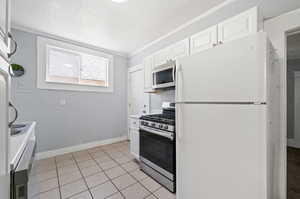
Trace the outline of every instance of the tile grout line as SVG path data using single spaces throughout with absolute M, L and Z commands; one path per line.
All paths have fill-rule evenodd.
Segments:
M 37 172 L 39 173 L 34 174 L 30 174 L 31 179 L 33 176 L 37 176 L 41 174 L 42 173 L 47 172 L 45 173 L 54 171 L 56 172 L 56 176 L 54 177 L 50 177 L 52 178 L 45 179 L 41 181 L 37 181 L 36 183 L 31 184 L 32 186 L 38 184 L 46 182 L 54 179 L 57 178 L 56 163 L 54 158 L 54 162 L 55 168 L 51 169 L 51 168 L 46 169 L 48 170 Z M 57 187 L 53 187 L 55 188 L 52 188 L 48 190 L 43 191 L 39 191 L 39 192 L 32 195 L 30 196 L 35 197 L 36 197 L 41 194 L 57 189 Z
M 111 159 L 117 163 L 118 165 L 119 166 L 127 172 L 125 173 L 132 177 L 138 182 L 133 184 L 123 189 L 130 188 L 128 187 L 132 186 L 136 184 L 140 184 L 143 187 L 148 191 L 150 192 L 148 193 L 151 193 L 143 198 L 147 198 L 147 197 L 152 195 L 156 198 L 158 198 L 154 195 L 154 190 L 153 192 L 147 189 L 140 181 L 130 174 L 130 172 L 123 168 L 121 163 L 117 162 L 110 154 L 105 151 L 104 151 L 107 155 L 111 157 Z M 128 163 L 136 159 L 131 160 L 133 159 L 130 160 L 130 161 L 122 163 L 124 164 Z M 122 151 L 117 150 L 117 151 L 122 153 L 124 156 L 128 157 L 124 154 L 122 152 Z M 159 188 L 155 190 L 156 191 L 162 187 L 159 187 Z M 135 170 L 141 169 L 139 168 Z M 148 174 L 147 176 L 149 177 Z M 120 177 L 119 175 L 118 177 Z
M 153 191 L 151 191 L 145 186 L 134 176 L 128 171 L 126 170 L 127 173 L 136 180 L 137 180 L 138 183 L 148 191 L 150 192 L 150 195 L 148 195 L 144 198 L 148 198 L 147 197 L 152 195 L 156 198 L 157 198 L 154 194 L 154 192 L 161 188 L 161 187 L 158 188 Z M 135 159 L 131 160 L 131 161 L 135 162 L 134 161 L 138 164 L 139 168 L 132 171 L 140 170 L 142 172 L 140 168 L 139 162 L 134 158 Z M 145 173 L 147 176 L 147 177 L 152 179 L 150 176 Z M 141 181 L 147 179 L 145 178 L 143 179 L 141 179 Z M 120 166 L 122 167 L 121 164 Z
M 112 180 L 114 179 L 110 179 L 110 178 L 105 172 L 105 170 L 103 170 L 104 175 L 108 178 L 108 181 L 110 181 L 121 195 L 124 199 L 126 199 L 126 198 L 121 191 L 122 190 L 118 190 L 120 189 L 114 184 Z M 95 158 L 90 154 L 89 150 L 88 152 L 92 158 L 101 169 L 102 169 L 102 168 L 96 160 L 97 159 L 93 159 Z M 112 194 L 104 198 L 107 198 L 115 194 L 115 193 Z M 106 153 L 105 151 L 100 148 L 101 151 L 105 153 Z M 114 166 L 113 168 L 115 168 Z
M 77 168 L 78 168 L 81 175 L 86 186 L 87 186 L 87 190 L 74 194 L 68 197 L 67 198 L 67 199 L 82 193 L 86 191 L 89 191 L 90 196 L 91 195 L 92 199 L 94 199 L 94 198 L 91 192 L 91 189 L 101 185 L 107 182 L 111 182 L 114 186 L 118 192 L 113 193 L 105 198 L 111 197 L 113 195 L 117 193 L 121 194 L 122 197 L 126 198 L 121 191 L 126 189 L 137 184 L 138 184 L 145 188 L 150 194 L 144 197 L 145 198 L 152 196 L 155 198 L 157 198 L 155 194 L 153 193 L 162 187 L 157 188 L 153 191 L 148 190 L 138 179 L 129 172 L 134 172 L 138 170 L 140 170 L 140 168 L 130 171 L 128 171 L 121 166 L 123 165 L 132 162 L 136 162 L 136 160 L 131 158 L 117 147 L 117 149 L 113 148 L 110 148 L 120 153 L 123 155 L 119 158 L 124 157 L 125 157 L 131 160 L 126 162 L 120 163 L 114 159 L 119 159 L 114 157 L 101 146 L 98 146 L 99 150 L 94 153 L 101 152 L 103 152 L 106 156 L 110 157 L 111 161 L 115 162 L 116 164 L 117 165 L 105 170 L 102 168 L 97 160 L 97 158 L 92 155 L 93 153 L 89 151 L 89 149 L 84 150 L 82 151 L 87 151 L 88 154 L 91 158 L 101 170 L 101 171 L 90 175 L 85 177 L 82 172 L 77 160 L 74 155 L 74 152 L 70 154 L 75 163 Z M 102 172 L 106 176 L 108 180 L 107 181 L 90 188 L 87 183 L 86 179 L 85 178 L 90 176 Z M 122 189 L 120 189 L 114 184 L 113 180 L 122 176 L 126 175 L 126 174 L 130 176 L 137 181 L 137 182 Z M 125 174 L 116 177 L 111 179 L 106 173 L 106 171 L 114 168 L 118 166 L 124 170 Z M 58 168 L 56 158 L 57 156 L 55 158 L 56 170 L 58 179 L 59 181 Z M 60 182 L 59 184 L 59 190 L 61 199 L 62 199 L 61 191 Z M 82 179 L 79 179 L 69 183 L 68 184 L 81 180 Z M 145 178 L 140 181 L 147 179 Z M 150 177 L 147 175 L 146 173 L 147 177 Z M 110 145 L 105 145 L 108 146 Z
M 75 162 L 76 166 L 77 166 L 82 177 L 84 182 L 87 187 L 87 189 L 89 193 L 90 194 L 92 199 L 94 199 L 94 198 L 90 190 L 86 180 L 81 170 L 81 168 L 80 168 L 76 159 L 74 156 L 73 152 L 72 155 L 72 156 Z
M 60 198 L 61 199 L 62 199 L 62 197 L 60 185 L 60 181 L 58 171 L 58 167 L 56 157 L 54 157 L 55 165 L 56 169 L 56 173 L 58 182 L 58 187 Z
M 81 180 L 83 179 L 76 179 L 76 180 L 69 182 L 61 186 L 62 187 L 76 182 Z M 88 190 L 84 190 L 82 191 L 81 191 L 77 193 L 67 197 L 66 199 L 68 199 L 72 197 L 82 193 Z M 75 163 L 76 166 L 79 170 L 80 172 L 80 169 L 77 165 L 75 159 L 74 157 L 73 159 L 73 154 L 72 153 L 68 153 L 71 154 L 72 158 L 72 159 Z M 71 174 L 71 172 L 69 173 L 68 171 L 68 174 Z M 70 164 L 69 166 L 73 164 L 74 163 Z M 67 166 L 69 165 L 64 165 Z
M 123 175 L 121 175 L 112 179 L 112 180 L 118 178 L 127 174 L 130 176 L 131 176 L 127 171 L 127 170 L 122 167 L 121 164 L 122 163 L 117 162 L 114 157 L 112 157 L 109 153 L 104 150 L 103 149 L 104 153 L 106 153 L 112 160 L 113 161 L 117 164 L 116 168 L 118 166 L 122 168 L 125 172 L 125 174 Z M 130 185 L 123 189 L 124 190 L 132 186 L 134 186 L 134 185 L 139 183 L 140 182 L 136 179 L 135 178 L 133 179 L 137 180 L 137 182 L 131 185 Z M 127 157 L 126 155 L 121 152 L 122 151 L 116 150 L 121 153 L 122 153 L 122 155 Z M 121 195 L 124 196 L 125 199 L 126 199 L 126 198 L 121 191 L 120 189 L 120 191 Z M 130 161 L 123 163 L 125 164 L 131 161 L 130 159 Z M 114 166 L 113 168 L 115 168 Z M 148 197 L 147 195 L 146 197 Z

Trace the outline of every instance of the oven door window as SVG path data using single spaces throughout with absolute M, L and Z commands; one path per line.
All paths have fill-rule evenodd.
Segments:
M 175 141 L 164 137 L 147 132 L 143 130 L 140 130 L 140 155 L 144 158 L 150 161 L 160 167 L 171 173 L 175 173 Z
M 156 72 L 154 74 L 154 84 L 157 85 L 170 83 L 174 82 L 173 77 L 173 68 L 170 68 L 162 71 Z

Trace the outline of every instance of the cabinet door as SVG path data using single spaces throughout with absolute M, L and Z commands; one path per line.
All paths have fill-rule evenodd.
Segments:
M 175 60 L 181 57 L 184 57 L 189 55 L 189 39 L 185 39 L 185 40 L 180 41 L 171 46 L 169 50 L 170 55 L 169 58 L 173 60 Z
M 196 34 L 192 36 L 191 37 L 190 43 L 191 53 L 192 54 L 203 51 L 210 48 L 214 47 L 217 43 L 217 26 L 213 26 L 213 27 L 207 29 Z
M 130 129 L 130 150 L 132 155 L 137 159 L 139 159 L 139 142 L 140 144 L 139 139 L 139 131 L 135 129 Z
M 144 63 L 144 90 L 145 92 L 149 92 L 153 91 L 152 86 L 152 77 L 153 61 L 153 56 L 148 56 L 150 57 L 145 58 Z
M 154 54 L 154 67 L 159 66 L 166 63 L 168 59 L 169 61 L 170 57 L 170 49 L 169 47 L 164 49 L 163 49 Z
M 10 0 L 0 0 L 0 54 L 6 58 L 9 51 L 8 47 L 9 45 L 8 33 L 10 28 L 10 11 L 9 13 L 10 7 Z
M 236 16 L 229 19 L 219 24 L 218 25 L 218 37 L 219 43 L 222 43 L 234 40 L 248 35 L 252 33 L 254 33 L 258 31 L 258 14 L 257 8 L 253 8 L 249 10 Z

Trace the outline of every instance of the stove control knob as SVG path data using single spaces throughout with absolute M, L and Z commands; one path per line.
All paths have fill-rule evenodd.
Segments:
M 159 128 L 162 129 L 163 127 L 162 123 L 161 125 L 160 123 Z
M 151 123 L 151 126 L 155 127 L 155 123 Z
M 168 129 L 168 125 L 165 125 L 164 128 L 165 129 L 167 130 Z

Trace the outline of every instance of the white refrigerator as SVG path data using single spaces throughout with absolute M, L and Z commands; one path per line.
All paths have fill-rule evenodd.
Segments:
M 0 56 L 0 198 L 3 199 L 9 199 L 10 197 L 10 180 L 9 157 L 9 140 L 8 117 L 8 107 L 9 95 L 10 81 L 10 77 L 8 73 L 9 64 Z
M 279 91 L 279 84 L 278 71 L 272 61 L 272 48 L 265 33 L 261 32 L 235 41 L 229 42 L 196 54 L 180 59 L 177 64 L 176 103 L 176 138 L 177 162 L 176 166 L 177 172 L 177 199 L 266 199 L 271 197 L 272 182 L 271 160 L 270 129 L 274 128 L 271 123 L 273 119 L 279 117 L 273 109 L 278 109 L 276 96 Z

